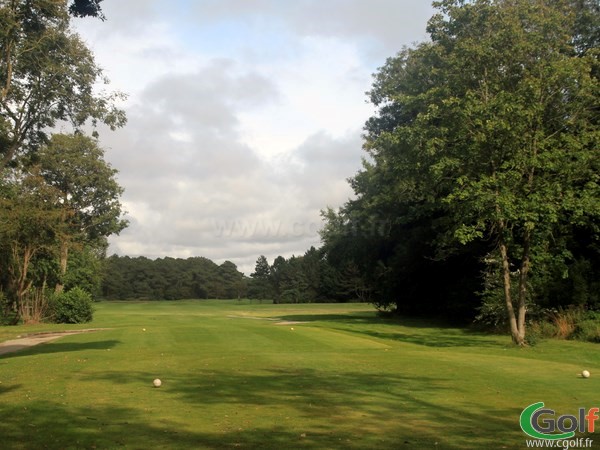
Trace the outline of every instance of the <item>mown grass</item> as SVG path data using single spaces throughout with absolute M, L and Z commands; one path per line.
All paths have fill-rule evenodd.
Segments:
M 600 406 L 600 356 L 598 344 L 550 340 L 528 349 L 514 348 L 507 336 L 488 335 L 412 320 L 379 318 L 368 304 L 278 305 L 217 301 L 187 301 L 183 302 L 99 303 L 93 324 L 58 328 L 110 328 L 100 332 L 70 336 L 18 353 L 0 356 L 0 447 L 4 449 L 155 448 L 245 448 L 454 449 L 525 448 L 525 437 L 517 423 L 523 407 L 542 400 L 559 414 L 575 414 L 579 407 Z M 0 327 L 0 340 L 33 331 L 56 329 L 56 326 Z M 584 367 L 593 374 L 588 380 L 577 376 Z M 152 379 L 159 377 L 163 382 L 161 389 L 152 388 Z

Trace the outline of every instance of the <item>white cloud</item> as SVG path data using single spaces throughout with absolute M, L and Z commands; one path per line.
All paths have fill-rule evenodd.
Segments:
M 111 87 L 131 94 L 125 105 L 129 121 L 126 127 L 113 133 L 102 132 L 101 141 L 125 191 L 123 200 L 131 225 L 118 236 L 111 238 L 111 253 L 150 256 L 204 256 L 219 262 L 230 259 L 249 275 L 258 256 L 264 253 L 271 261 L 278 255 L 302 254 L 312 245 L 319 245 L 320 210 L 328 206 L 339 207 L 353 194 L 346 180 L 361 167 L 361 127 L 373 111 L 364 94 L 370 87 L 372 73 L 403 46 L 424 38 L 425 24 L 432 7 L 420 0 L 219 0 L 177 1 L 155 0 L 132 0 L 125 2 L 105 2 L 106 22 L 88 19 L 76 23 L 112 82 Z

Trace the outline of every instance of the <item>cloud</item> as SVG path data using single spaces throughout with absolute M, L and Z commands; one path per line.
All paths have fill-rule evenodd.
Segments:
M 275 0 L 201 0 L 195 1 L 133 0 L 126 2 L 105 2 L 106 22 L 88 19 L 75 22 L 112 82 L 111 87 L 130 94 L 124 105 L 128 116 L 128 126 L 113 133 L 101 131 L 101 143 L 111 164 L 119 171 L 118 180 L 125 189 L 123 201 L 131 225 L 118 236 L 110 238 L 110 252 L 130 255 L 187 257 L 203 255 L 219 263 L 229 259 L 247 274 L 252 273 L 257 256 L 264 254 L 272 261 L 278 255 L 302 254 L 312 245 L 319 246 L 320 209 L 341 206 L 353 193 L 346 180 L 361 168 L 361 128 L 374 109 L 365 102 L 373 71 L 406 44 L 423 39 L 426 21 L 433 10 L 423 0 L 297 0 L 290 2 Z
M 226 20 L 251 21 L 259 26 L 280 27 L 302 36 L 335 37 L 342 39 L 350 39 L 354 42 L 363 40 L 358 44 L 371 51 L 376 51 L 378 58 L 383 51 L 388 57 L 390 52 L 396 52 L 404 45 L 425 39 L 425 24 L 434 12 L 429 1 L 401 0 L 296 0 L 292 2 L 284 2 L 277 0 L 209 0 L 195 3 L 193 18 L 201 23 Z
M 253 148 L 245 143 L 238 116 L 279 101 L 279 93 L 271 81 L 258 74 L 245 71 L 230 61 L 218 60 L 192 74 L 165 75 L 147 86 L 128 111 L 129 121 L 127 127 L 103 138 L 103 142 L 110 147 L 107 155 L 120 172 L 119 181 L 126 189 L 123 199 L 131 226 L 111 241 L 113 252 L 132 255 L 141 254 L 153 257 L 169 255 L 183 257 L 201 255 L 220 261 L 230 258 L 249 273 L 257 255 L 266 253 L 271 257 L 301 253 L 311 245 L 318 245 L 320 223 L 319 210 L 329 204 L 340 204 L 352 193 L 344 179 L 353 174 L 360 151 L 359 133 L 337 140 L 322 131 L 310 136 L 299 146 L 270 159 L 261 157 Z

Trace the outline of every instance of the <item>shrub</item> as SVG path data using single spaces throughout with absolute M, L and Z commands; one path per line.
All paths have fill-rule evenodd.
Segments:
M 581 307 L 571 307 L 565 309 L 559 308 L 546 313 L 549 321 L 540 321 L 537 325 L 537 330 L 542 335 L 548 335 L 553 329 L 553 337 L 561 339 L 575 339 L 583 341 L 594 342 L 600 343 L 600 312 L 588 311 Z
M 0 326 L 5 325 L 14 324 L 18 321 L 18 316 L 15 309 L 7 297 L 1 289 L 0 292 Z
M 54 295 L 52 303 L 53 314 L 54 322 L 59 323 L 83 323 L 90 322 L 93 317 L 93 303 L 91 295 L 80 287 L 76 287 L 66 292 Z
M 600 312 L 589 311 L 582 315 L 582 320 L 578 322 L 573 335 L 576 339 L 591 342 L 600 343 Z
M 556 337 L 563 339 L 568 339 L 572 337 L 578 324 L 582 319 L 584 311 L 578 307 L 570 307 L 565 309 L 560 306 L 558 309 L 550 311 L 547 315 L 556 328 Z
M 554 338 L 557 334 L 557 330 L 556 326 L 552 323 L 544 320 L 537 320 L 529 324 L 529 328 L 528 333 L 535 333 L 538 337 L 540 339 Z

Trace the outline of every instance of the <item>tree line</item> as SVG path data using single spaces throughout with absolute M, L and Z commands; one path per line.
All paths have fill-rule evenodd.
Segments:
M 438 11 L 427 24 L 430 40 L 402 50 L 377 71 L 369 97 L 377 112 L 364 126 L 364 168 L 349 180 L 356 197 L 337 210 L 328 207 L 323 213 L 322 247 L 317 251 L 332 277 L 354 286 L 355 297 L 367 299 L 381 308 L 420 314 L 438 313 L 466 318 L 498 312 L 508 317 L 515 343 L 523 343 L 527 311 L 576 304 L 592 309 L 600 309 L 600 83 L 600 4 L 586 0 L 448 0 L 433 2 Z M 267 267 L 260 257 L 253 278 L 262 279 Z M 270 295 L 277 298 L 295 289 L 273 288 Z M 270 268 L 270 278 L 277 278 L 278 259 Z M 303 290 L 307 282 L 302 278 L 290 284 Z M 305 264 L 292 258 L 287 265 Z
M 440 315 L 461 320 L 478 320 L 495 324 L 507 322 L 514 343 L 524 345 L 528 320 L 572 305 L 592 311 L 600 309 L 600 83 L 600 4 L 586 0 L 446 0 L 433 2 L 438 11 L 427 24 L 430 40 L 402 50 L 377 71 L 369 97 L 377 112 L 365 124 L 363 169 L 349 180 L 356 197 L 337 210 L 328 207 L 323 213 L 322 248 L 310 252 L 320 256 L 319 285 L 311 276 L 311 255 L 286 261 L 279 257 L 270 267 L 261 256 L 251 277 L 273 301 L 292 299 L 301 301 L 317 292 L 336 298 L 364 299 L 385 310 L 414 314 Z
M 600 6 L 592 0 L 446 0 L 434 2 L 437 12 L 428 23 L 429 40 L 401 50 L 377 71 L 369 97 L 377 112 L 364 125 L 364 167 L 349 181 L 356 195 L 339 209 L 327 208 L 323 213 L 322 247 L 291 258 L 278 257 L 271 263 L 261 255 L 250 278 L 242 277 L 240 285 L 248 297 L 283 303 L 358 300 L 371 302 L 381 309 L 413 314 L 442 315 L 460 320 L 507 321 L 514 343 L 524 345 L 528 320 L 549 310 L 574 305 L 591 310 L 600 310 L 600 109 L 599 104 Z
M 245 298 L 272 301 L 276 303 L 297 303 L 343 301 L 355 300 L 370 301 L 369 296 L 355 270 L 340 274 L 325 260 L 323 252 L 312 247 L 304 255 L 287 258 L 279 256 L 270 264 L 265 255 L 258 258 L 254 272 L 248 277 L 238 270 L 234 263 L 227 261 L 219 265 L 205 257 L 193 257 L 185 259 L 168 257 L 155 259 L 113 255 L 102 261 L 101 276 L 95 279 L 95 286 L 91 289 L 98 298 L 118 300 L 167 300 L 190 299 L 238 299 Z M 68 273 L 75 274 L 79 270 L 73 266 Z M 85 276 L 78 276 L 78 284 L 82 283 Z M 82 268 L 82 261 L 77 264 Z
M 356 269 L 352 267 L 341 272 L 328 262 L 324 250 L 311 247 L 304 255 L 291 257 L 287 259 L 281 256 L 276 257 L 271 265 L 263 254 L 258 258 L 248 286 L 248 298 L 271 300 L 275 303 L 304 303 L 323 302 L 370 301 L 371 299 Z
M 251 276 L 245 278 L 230 261 L 219 266 L 201 257 L 187 260 L 114 257 L 103 260 L 108 236 L 124 229 L 115 170 L 106 163 L 95 131 L 88 137 L 86 130 L 101 122 L 113 128 L 125 125 L 125 113 L 115 105 L 121 93 L 99 94 L 92 87 L 104 78 L 89 49 L 70 28 L 71 17 L 103 17 L 99 0 L 0 0 L 0 273 L 2 314 L 22 319 L 47 289 L 58 293 L 81 287 L 115 298 L 239 298 L 243 296 L 280 302 L 343 301 L 355 299 L 371 302 L 382 309 L 418 314 L 441 314 L 462 319 L 507 320 L 514 343 L 524 345 L 528 320 L 545 309 L 576 305 L 593 310 L 600 310 L 600 82 L 600 6 L 595 0 L 444 0 L 433 2 L 437 12 L 428 23 L 429 40 L 401 50 L 378 70 L 368 97 L 377 112 L 365 123 L 363 168 L 349 181 L 356 195 L 340 208 L 323 210 L 322 246 L 290 258 L 277 257 L 271 264 L 261 255 Z M 71 124 L 71 134 L 52 134 L 57 123 Z
M 585 0 L 448 0 L 433 2 L 438 11 L 427 24 L 430 40 L 402 50 L 379 68 L 368 96 L 378 112 L 364 125 L 364 168 L 350 180 L 356 196 L 338 210 L 326 209 L 322 249 L 329 263 L 339 271 L 353 266 L 377 306 L 410 313 L 439 313 L 465 318 L 477 315 L 507 319 L 514 343 L 524 345 L 527 320 L 542 308 L 564 307 L 574 304 L 590 309 L 600 309 L 600 103 L 599 98 L 600 4 Z
M 246 296 L 249 280 L 239 271 L 234 263 L 227 261 L 219 265 L 204 257 L 193 257 L 185 259 L 168 257 L 155 259 L 150 259 L 146 257 L 134 257 L 113 255 L 103 261 L 103 276 L 99 285 L 98 296 L 102 298 L 114 300 L 166 300 L 189 299 L 238 299 Z
M 95 85 L 100 82 L 107 82 L 91 51 L 70 26 L 72 17 L 103 17 L 99 0 L 12 0 L 0 2 L 0 315 L 0 319 L 16 321 L 38 321 L 43 318 L 50 293 L 62 294 L 75 287 L 92 289 L 98 280 L 98 266 L 107 246 L 107 237 L 122 230 L 127 224 L 121 217 L 120 197 L 122 189 L 115 180 L 116 171 L 106 161 L 95 130 L 89 136 L 87 130 L 94 130 L 98 124 L 104 124 L 113 129 L 125 125 L 125 113 L 115 105 L 123 95 L 119 93 L 96 93 Z M 58 123 L 70 133 L 54 133 Z M 68 270 L 75 261 L 81 264 L 74 270 Z

